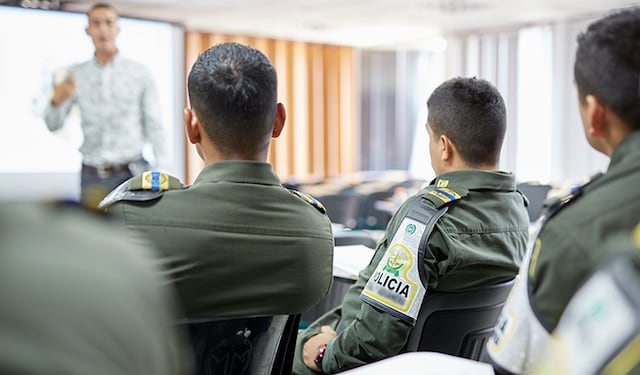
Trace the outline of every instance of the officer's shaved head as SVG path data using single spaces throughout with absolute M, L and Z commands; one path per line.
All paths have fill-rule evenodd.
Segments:
M 269 59 L 260 51 L 252 47 L 236 43 L 223 43 L 210 48 L 201 55 L 194 64 L 188 77 L 188 92 L 191 105 L 208 136 L 220 151 L 227 154 L 249 154 L 268 148 L 276 114 L 277 100 L 277 78 L 275 69 Z
M 476 78 L 454 78 L 445 82 L 434 90 L 427 102 L 428 110 L 428 125 L 436 135 L 446 135 L 456 147 L 460 155 L 469 166 L 476 167 L 491 165 L 497 165 L 506 129 L 506 110 L 503 98 L 495 87 L 485 80 Z

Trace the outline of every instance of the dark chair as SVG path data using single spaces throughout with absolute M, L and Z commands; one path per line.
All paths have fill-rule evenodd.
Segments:
M 276 375 L 291 374 L 297 334 L 300 318 L 300 313 L 295 315 L 283 315 L 250 317 L 244 318 L 184 320 L 177 323 L 186 325 L 190 336 L 193 352 L 194 366 L 194 375 Z
M 317 197 L 318 200 L 323 204 L 332 223 L 336 223 L 341 224 L 348 228 L 352 228 L 356 227 L 359 212 L 362 199 L 361 195 L 357 194 L 330 194 Z
M 386 190 L 384 191 L 380 191 L 372 192 L 364 196 L 360 207 L 358 220 L 357 229 L 369 229 L 384 230 L 392 217 L 392 213 L 376 208 L 376 202 L 385 200 L 390 198 L 394 195 L 392 190 Z
M 550 185 L 531 183 L 520 183 L 517 185 L 517 189 L 528 198 L 529 203 L 527 207 L 527 211 L 529 216 L 530 222 L 536 221 L 541 215 L 543 208 L 543 206 L 548 194 L 551 189 Z
M 368 232 L 359 230 L 344 230 L 341 229 L 334 231 L 334 242 L 335 246 L 363 245 L 372 249 L 375 249 L 377 244 L 376 240 Z
M 514 279 L 507 282 L 460 292 L 428 292 L 423 303 L 415 326 L 404 349 L 408 352 L 419 351 L 433 351 L 475 360 L 480 360 L 487 340 L 493 333 L 494 326 L 511 289 L 515 282 Z

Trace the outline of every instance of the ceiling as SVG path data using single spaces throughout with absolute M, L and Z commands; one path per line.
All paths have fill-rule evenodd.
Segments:
M 640 5 L 640 1 L 618 0 L 147 0 L 125 1 L 114 0 L 109 2 L 116 6 L 122 15 L 180 23 L 190 30 L 263 37 L 374 48 L 428 48 L 447 34 L 469 31 L 511 28 L 518 25 L 597 17 L 611 9 L 632 5 Z M 61 1 L 65 10 L 86 11 L 93 1 Z

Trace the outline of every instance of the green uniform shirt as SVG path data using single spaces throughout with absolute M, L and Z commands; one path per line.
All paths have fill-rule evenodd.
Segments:
M 359 299 L 360 294 L 384 254 L 396 230 L 411 207 L 420 199 L 432 199 L 430 194 L 436 187 L 445 185 L 452 190 L 468 194 L 449 204 L 449 210 L 437 223 L 429 239 L 425 253 L 425 265 L 429 290 L 456 291 L 501 282 L 515 277 L 526 247 L 529 220 L 522 195 L 516 191 L 514 175 L 502 172 L 470 171 L 457 171 L 441 175 L 426 188 L 406 201 L 398 210 L 387 227 L 384 238 L 380 241 L 370 264 L 361 272 L 357 281 L 348 291 L 341 306 L 325 314 L 299 335 L 294 364 L 294 374 L 314 373 L 302 362 L 302 346 L 308 338 L 318 333 L 322 325 L 329 325 L 337 329 L 339 336 L 328 344 L 323 359 L 323 372 L 334 373 L 376 361 L 397 354 L 402 350 L 411 331 L 411 326 L 397 318 L 377 310 Z
M 529 272 L 532 304 L 542 324 L 550 331 L 556 326 L 560 317 L 571 297 L 583 281 L 610 251 L 602 246 L 610 235 L 619 231 L 630 231 L 640 220 L 640 131 L 634 131 L 623 140 L 614 151 L 606 174 L 586 186 L 581 196 L 551 217 L 539 235 L 537 250 L 533 254 Z
M 63 204 L 0 203 L 0 351 L 0 374 L 42 375 L 49 374 L 89 375 L 189 374 L 189 370 L 182 367 L 186 362 L 183 337 L 177 334 L 172 292 L 146 242 L 128 235 L 127 230 L 80 208 Z
M 331 224 L 327 216 L 303 199 L 282 187 L 270 164 L 250 161 L 223 161 L 205 167 L 192 186 L 181 190 L 167 190 L 161 198 L 144 202 L 119 201 L 109 209 L 112 213 L 121 217 L 129 228 L 141 232 L 157 245 L 183 304 L 186 316 L 191 318 L 221 316 L 288 314 L 302 312 L 316 303 L 328 292 L 332 279 L 333 238 Z

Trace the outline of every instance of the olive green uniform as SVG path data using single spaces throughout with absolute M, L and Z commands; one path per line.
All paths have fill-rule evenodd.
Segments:
M 579 196 L 550 218 L 538 236 L 539 244 L 533 255 L 529 272 L 532 298 L 532 303 L 543 326 L 550 332 L 556 325 L 569 300 L 581 283 L 608 254 L 608 250 L 601 245 L 613 233 L 620 231 L 630 231 L 640 220 L 640 131 L 634 131 L 620 142 L 613 153 L 606 174 L 587 185 Z
M 150 248 L 141 239 L 128 236 L 126 229 L 109 222 L 102 215 L 87 212 L 77 206 L 20 202 L 0 204 L 0 346 L 0 374 L 46 374 L 91 375 L 188 374 L 190 370 L 182 368 L 183 340 L 176 332 L 174 301 Z
M 533 374 L 538 375 L 583 374 L 602 374 L 635 375 L 640 374 L 640 356 L 638 356 L 638 337 L 640 330 L 638 319 L 640 315 L 640 223 L 630 235 L 627 231 L 612 236 L 602 246 L 609 255 L 590 277 L 580 286 L 569 302 L 556 328 L 545 344 L 540 360 L 536 361 Z
M 282 187 L 270 164 L 260 162 L 235 160 L 214 163 L 204 168 L 192 186 L 183 189 L 169 190 L 159 197 L 146 201 L 119 201 L 111 206 L 110 212 L 122 218 L 129 228 L 142 233 L 157 245 L 169 274 L 176 286 L 188 318 L 197 317 L 286 314 L 299 313 L 314 305 L 328 292 L 332 278 L 333 238 L 331 224 L 325 213 L 305 199 Z
M 502 172 L 472 171 L 458 171 L 444 174 L 435 179 L 429 186 L 407 200 L 399 209 L 391 220 L 371 262 L 360 274 L 358 280 L 347 292 L 342 306 L 331 311 L 321 317 L 299 335 L 294 363 L 294 374 L 314 373 L 302 362 L 302 347 L 306 340 L 319 332 L 322 325 L 330 325 L 339 332 L 339 336 L 328 344 L 324 354 L 322 369 L 324 373 L 334 373 L 375 361 L 397 354 L 402 350 L 411 331 L 409 324 L 389 314 L 376 309 L 360 300 L 360 295 L 375 269 L 387 250 L 390 241 L 404 217 L 420 199 L 426 199 L 436 206 L 449 204 L 448 210 L 437 222 L 425 249 L 425 268 L 427 276 L 428 290 L 445 291 L 456 291 L 500 282 L 513 278 L 516 274 L 526 246 L 529 220 L 522 195 L 516 191 L 514 175 Z M 437 197 L 442 195 L 433 193 L 445 186 L 462 198 L 446 203 Z

